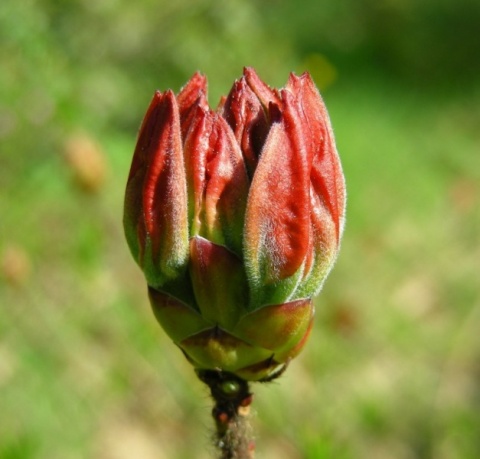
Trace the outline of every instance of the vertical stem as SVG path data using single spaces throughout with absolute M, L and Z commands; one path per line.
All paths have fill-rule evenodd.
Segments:
M 198 378 L 208 385 L 215 403 L 212 413 L 216 427 L 215 443 L 220 453 L 219 459 L 254 459 L 255 447 L 248 419 L 253 396 L 249 391 L 249 386 L 247 382 L 227 372 L 207 370 L 197 370 Z

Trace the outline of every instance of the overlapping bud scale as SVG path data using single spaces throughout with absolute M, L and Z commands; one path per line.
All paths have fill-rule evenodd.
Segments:
M 167 333 L 196 368 L 229 371 L 248 381 L 271 377 L 300 352 L 309 334 L 314 314 L 312 297 L 318 293 L 336 258 L 344 223 L 345 191 L 343 175 L 326 109 L 309 75 L 291 75 L 285 88 L 278 90 L 269 88 L 250 67 L 214 111 L 207 104 L 207 79 L 197 72 L 176 97 L 171 91 L 156 92 L 141 127 L 126 190 L 124 220 L 125 232 L 132 254 L 144 272 L 149 286 L 149 296 L 156 317 Z

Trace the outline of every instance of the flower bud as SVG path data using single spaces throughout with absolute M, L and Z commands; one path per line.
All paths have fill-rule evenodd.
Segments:
M 140 131 L 127 184 L 125 200 L 124 225 L 127 241 L 134 257 L 144 271 L 149 285 L 160 288 L 169 281 L 174 281 L 186 270 L 189 254 L 186 179 L 181 136 L 179 111 L 175 97 L 171 90 L 163 94 L 156 92 L 148 110 Z
M 314 313 L 312 297 L 318 293 L 337 256 L 344 223 L 345 195 L 344 179 L 327 112 L 322 100 L 309 75 L 291 75 L 286 86 L 278 91 L 270 88 L 248 67 L 215 112 L 208 107 L 206 78 L 197 72 L 178 95 L 156 92 L 141 127 L 126 190 L 124 220 L 125 234 L 133 256 L 144 271 L 149 288 L 149 296 L 156 318 L 192 364 L 199 369 L 218 369 L 232 373 L 246 380 L 260 380 L 272 377 L 300 352 L 310 332 Z

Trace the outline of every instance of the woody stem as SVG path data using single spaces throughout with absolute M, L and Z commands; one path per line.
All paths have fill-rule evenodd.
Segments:
M 219 459 L 253 459 L 255 450 L 254 442 L 251 436 L 251 429 L 248 421 L 248 417 L 253 396 L 249 391 L 249 386 L 247 382 L 230 373 L 226 372 L 207 370 L 197 370 L 197 374 L 200 380 L 207 384 L 215 403 L 212 413 L 216 427 L 215 444 L 219 452 Z

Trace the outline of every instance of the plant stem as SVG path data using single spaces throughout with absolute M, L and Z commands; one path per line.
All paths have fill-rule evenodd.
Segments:
M 208 385 L 215 403 L 212 413 L 216 427 L 215 444 L 220 454 L 219 459 L 254 459 L 255 445 L 251 435 L 251 429 L 248 421 L 248 417 L 253 396 L 249 391 L 249 386 L 247 382 L 227 372 L 204 370 L 197 370 L 197 375 L 204 383 Z

